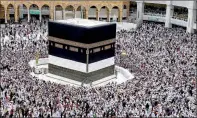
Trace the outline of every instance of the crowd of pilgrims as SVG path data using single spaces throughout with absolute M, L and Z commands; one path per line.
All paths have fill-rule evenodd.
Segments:
M 148 6 L 149 5 L 145 6 L 144 10 L 144 14 L 147 15 L 155 16 L 166 17 L 166 7 L 160 7 Z M 188 17 L 188 12 L 187 8 L 179 8 L 175 7 L 174 9 L 173 7 L 173 13 L 172 18 L 182 20 L 187 21 Z
M 144 8 L 144 14 L 147 15 L 160 16 L 165 17 L 166 13 L 166 8 L 164 7 L 153 6 L 145 5 Z
M 113 82 L 107 84 L 99 87 L 77 87 L 68 84 L 64 85 L 42 80 L 39 79 L 30 75 L 32 69 L 28 64 L 29 61 L 35 58 L 36 53 L 39 52 L 41 58 L 44 57 L 48 57 L 48 53 L 47 49 L 48 43 L 46 39 L 48 30 L 47 27 L 47 21 L 37 22 L 34 20 L 29 23 L 11 24 L 6 24 L 5 27 L 1 27 L 0 33 L 1 37 L 1 58 L 0 62 L 1 78 L 1 82 L 0 89 L 1 93 L 0 100 L 0 115 L 6 117 L 116 117 L 174 117 L 196 117 L 196 103 L 196 62 L 195 58 L 197 53 L 196 48 L 196 34 L 190 34 L 181 28 L 165 28 L 162 24 L 148 23 L 143 23 L 142 26 L 135 31 L 130 31 L 122 30 L 117 33 L 115 56 L 115 61 L 116 65 L 121 66 L 131 71 L 136 77 L 121 84 Z

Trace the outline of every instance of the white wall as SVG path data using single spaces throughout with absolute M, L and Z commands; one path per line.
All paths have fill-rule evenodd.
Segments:
M 171 18 L 171 23 L 177 25 L 185 27 L 187 27 L 187 22 L 182 20 L 176 19 Z
M 172 5 L 177 6 L 187 7 L 191 4 L 188 3 L 190 2 L 186 0 L 184 1 L 178 1 L 174 0 L 176 1 L 172 1 Z
M 197 28 L 196 24 L 197 26 L 196 22 L 195 24 L 194 22 L 193 29 L 196 29 Z
M 123 9 L 123 17 L 127 17 L 127 9 Z
M 116 22 L 117 26 L 116 24 L 117 28 L 116 27 L 117 31 L 124 30 L 122 29 L 126 30 L 130 30 L 138 28 L 137 27 L 137 25 L 133 23 L 123 22 Z
M 106 18 L 107 18 L 107 10 L 105 9 L 101 9 L 99 13 L 99 17 Z
M 90 8 L 88 12 L 88 17 L 96 17 L 96 8 Z
M 81 18 L 81 11 L 76 11 L 75 14 L 76 14 L 76 18 Z
M 76 17 L 75 16 L 73 11 L 72 11 L 65 11 L 65 18 L 67 19 Z
M 143 1 L 146 3 L 150 3 L 161 4 L 166 4 L 166 1 L 161 1 L 153 0 L 155 1 L 151 0 Z
M 153 21 L 160 22 L 165 22 L 165 17 L 156 16 L 144 15 L 143 16 L 143 20 Z
M 58 20 L 62 20 L 63 18 L 63 12 L 61 11 L 55 11 L 55 19 Z
M 119 14 L 119 10 L 117 9 L 112 9 L 111 12 L 111 17 L 115 16 L 114 15 L 118 18 Z

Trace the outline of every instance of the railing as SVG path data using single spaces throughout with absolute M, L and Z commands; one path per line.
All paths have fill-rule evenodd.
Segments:
M 165 22 L 166 18 L 167 17 L 162 16 L 158 16 L 148 15 L 143 15 L 143 20 L 153 21 L 160 22 Z M 177 25 L 185 27 L 187 27 L 187 21 L 186 21 L 182 19 L 183 20 L 177 19 L 176 19 L 172 17 L 171 19 L 171 23 Z M 194 25 L 194 29 L 196 29 L 196 25 Z M 194 24 L 196 24 L 195 22 Z
M 165 17 L 159 16 L 155 16 L 147 15 L 143 15 L 143 20 L 153 21 L 158 22 L 165 22 Z
M 152 13 L 145 12 L 144 15 L 154 16 L 165 17 L 167 15 L 165 14 Z
M 187 18 L 186 17 L 182 17 L 172 16 L 173 19 L 182 20 L 187 22 Z
M 187 21 L 177 19 L 171 18 L 171 23 L 177 25 L 185 27 L 187 27 Z
M 187 19 L 188 15 L 187 13 L 183 14 L 174 13 L 172 17 L 172 18 L 182 20 L 187 21 L 188 17 Z
M 41 11 L 42 15 L 49 15 L 50 12 L 49 9 L 42 9 L 42 13 Z M 24 14 L 28 14 L 27 9 L 20 9 L 18 10 Z M 14 14 L 14 9 L 10 9 L 9 13 L 10 11 L 10 14 Z M 30 9 L 33 10 L 38 10 L 36 9 Z
M 90 8 L 89 12 L 89 16 L 92 17 L 96 17 L 96 9 L 92 8 Z M 107 14 L 106 16 L 107 12 L 105 9 L 101 9 L 100 13 L 99 11 L 99 16 L 105 18 L 107 18 Z M 48 15 L 49 13 L 49 9 L 45 8 L 47 9 L 42 9 L 42 14 L 44 15 Z M 112 9 L 111 13 L 111 17 L 115 14 L 117 14 L 117 17 L 118 17 L 118 13 L 117 12 L 119 11 L 115 9 Z M 127 17 L 127 9 L 123 9 L 123 12 L 122 17 Z M 27 14 L 27 9 L 19 9 L 19 11 L 23 13 L 23 14 Z M 9 10 L 10 14 L 14 14 L 14 9 L 11 9 Z M 39 10 L 36 8 L 32 9 L 32 8 L 29 10 Z

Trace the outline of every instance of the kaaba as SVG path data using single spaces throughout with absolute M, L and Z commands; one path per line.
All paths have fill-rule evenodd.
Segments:
M 49 21 L 48 23 L 49 55 L 49 63 L 48 65 L 49 73 L 59 76 L 77 81 L 88 84 L 97 80 L 114 75 L 114 62 L 115 48 L 116 28 L 116 24 L 107 22 L 96 21 L 84 19 L 70 19 L 66 20 Z

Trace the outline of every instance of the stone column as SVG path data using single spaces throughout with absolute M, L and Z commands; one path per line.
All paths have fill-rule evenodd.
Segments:
M 195 14 L 196 16 L 195 11 L 196 13 L 195 9 L 188 8 L 188 14 L 187 27 L 187 32 L 192 33 L 194 32 L 193 26 L 194 24 Z
M 27 19 L 29 23 L 30 21 L 30 10 L 28 6 L 27 7 L 27 15 L 28 19 Z
M 118 22 L 122 22 L 123 13 L 124 12 L 120 10 L 120 12 L 118 18 Z
M 65 9 L 63 7 L 63 20 L 65 20 Z
M 3 10 L 5 11 L 5 23 L 7 23 L 7 9 Z
M 129 5 L 126 6 L 127 10 L 127 15 L 126 15 L 128 20 L 129 17 L 130 15 L 130 3 L 128 3 Z
M 171 26 L 172 28 L 171 19 L 173 15 L 174 10 L 174 6 L 170 5 L 167 5 L 166 10 L 166 14 L 165 27 L 171 28 Z
M 49 13 L 50 11 L 50 19 L 53 20 L 54 20 L 54 9 L 55 8 L 51 7 Z
M 100 11 L 96 10 L 96 20 L 100 21 L 99 20 L 99 12 Z
M 88 19 L 88 10 L 85 10 L 85 19 Z
M 20 5 L 19 8 L 20 14 L 20 18 L 23 18 L 24 10 L 24 9 L 23 5 Z
M 18 22 L 18 10 L 16 6 L 15 8 L 15 15 L 14 13 L 15 18 L 15 22 Z
M 111 11 L 108 11 L 107 17 L 107 21 L 110 22 L 111 16 Z
M 139 25 L 143 22 L 144 8 L 144 2 L 142 1 L 138 1 L 137 4 L 137 25 Z
M 76 18 L 76 10 L 74 8 L 73 11 L 74 18 Z
M 54 6 L 53 13 L 54 15 L 53 20 L 56 20 L 56 10 Z

